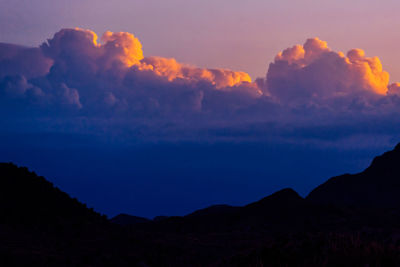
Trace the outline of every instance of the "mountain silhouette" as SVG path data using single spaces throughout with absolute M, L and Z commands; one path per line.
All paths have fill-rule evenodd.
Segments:
M 34 173 L 23 167 L 18 167 L 11 163 L 0 163 L 0 222 L 5 223 L 21 224 L 27 226 L 41 226 L 56 223 L 63 225 L 86 223 L 94 223 L 99 221 L 106 220 L 101 215 L 88 208 L 77 200 L 72 198 L 67 194 L 54 186 L 43 177 L 39 177 Z
M 347 174 L 332 178 L 316 188 L 305 198 L 290 188 L 283 189 L 256 202 L 243 206 L 216 205 L 196 211 L 185 216 L 159 216 L 152 220 L 125 214 L 121 214 L 109 220 L 59 189 L 45 179 L 23 167 L 18 167 L 11 163 L 0 163 L 0 266 L 400 266 L 400 144 L 393 150 L 375 158 L 366 170 L 358 174 Z
M 160 228 L 166 231 L 195 232 L 218 232 L 241 231 L 246 231 L 269 230 L 270 227 L 274 226 L 274 229 L 282 227 L 287 226 L 288 218 L 299 215 L 304 213 L 308 205 L 303 198 L 298 195 L 293 189 L 284 189 L 273 194 L 258 201 L 242 207 L 237 207 L 226 205 L 216 205 L 196 211 L 183 217 L 170 217 L 159 222 L 155 222 L 152 227 Z
M 226 205 L 214 205 L 207 208 L 198 210 L 192 213 L 182 217 L 178 216 L 167 217 L 162 220 L 153 220 L 146 224 L 138 225 L 134 215 L 132 226 L 149 231 L 189 233 L 208 233 L 251 232 L 277 233 L 278 232 L 297 232 L 309 229 L 324 229 L 339 222 L 348 217 L 348 212 L 342 209 L 332 206 L 317 205 L 306 200 L 292 189 L 287 188 L 279 191 L 256 202 L 244 206 L 238 207 Z M 123 225 L 129 225 L 128 222 Z
M 351 175 L 347 174 L 331 178 L 326 182 L 316 188 L 308 195 L 306 199 L 314 203 L 323 204 L 328 204 L 344 206 L 350 206 L 364 208 L 396 209 L 400 208 L 400 143 L 395 149 L 375 158 L 367 169 L 360 173 Z

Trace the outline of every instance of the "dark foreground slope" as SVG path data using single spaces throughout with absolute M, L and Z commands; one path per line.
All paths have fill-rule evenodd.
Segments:
M 24 226 L 29 227 L 46 227 L 58 224 L 62 227 L 83 224 L 97 223 L 105 219 L 91 209 L 88 208 L 77 200 L 70 197 L 65 193 L 55 187 L 43 177 L 39 177 L 34 172 L 29 172 L 27 168 L 19 168 L 12 164 L 6 163 L 0 163 L 0 223 L 4 223 Z
M 70 197 L 47 181 L 25 168 L 18 167 L 9 163 L 0 163 L 0 266 L 120 266 L 131 264 L 135 266 L 139 260 L 135 257 L 135 253 L 127 253 L 125 249 L 120 250 L 113 243 L 124 244 L 125 234 L 114 227 L 108 221 L 106 217 L 99 214 L 88 208 L 77 200 Z M 130 247 L 132 251 L 136 251 L 136 242 L 131 242 Z
M 375 159 L 370 167 L 362 173 L 333 178 L 316 189 L 305 199 L 291 189 L 284 189 L 251 204 L 241 207 L 218 205 L 203 209 L 182 217 L 162 217 L 152 220 L 126 215 L 121 215 L 109 220 L 90 209 L 56 188 L 42 177 L 11 164 L 0 164 L 0 266 L 284 266 L 400 266 L 400 210 L 399 201 L 400 189 L 398 185 L 400 154 L 399 147 Z

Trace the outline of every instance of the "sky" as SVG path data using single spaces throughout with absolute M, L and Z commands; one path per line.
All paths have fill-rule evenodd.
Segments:
M 398 16 L 399 2 L 394 0 L 356 0 L 352 1 L 338 0 L 329 0 L 325 1 L 311 0 L 295 1 L 291 0 L 273 1 L 251 0 L 247 1 L 205 0 L 201 1 L 193 0 L 117 0 L 113 1 L 97 0 L 78 0 L 62 1 L 40 0 L 35 1 L 25 0 L 0 0 L 0 42 L 16 43 L 26 45 L 38 45 L 62 28 L 77 27 L 92 29 L 100 35 L 107 30 L 116 32 L 125 31 L 133 33 L 140 38 L 145 47 L 145 53 L 151 55 L 176 58 L 180 61 L 204 67 L 221 67 L 247 71 L 253 79 L 263 76 L 268 68 L 268 64 L 281 49 L 296 44 L 300 44 L 307 38 L 317 37 L 328 42 L 333 49 L 344 52 L 351 48 L 362 48 L 370 55 L 379 56 L 395 82 L 400 80 L 400 68 L 397 63 L 400 59 L 397 49 L 400 38 L 400 33 L 394 30 L 400 26 Z
M 400 37 L 396 30 L 398 23 L 396 11 L 400 5 L 394 1 L 237 1 L 46 1 L 0 1 L 0 160 L 25 166 L 49 179 L 57 186 L 103 213 L 112 216 L 122 212 L 150 218 L 159 215 L 183 215 L 212 204 L 242 205 L 254 201 L 285 187 L 292 187 L 304 196 L 313 188 L 334 175 L 358 172 L 367 167 L 373 157 L 395 146 L 400 140 L 400 78 L 397 47 Z

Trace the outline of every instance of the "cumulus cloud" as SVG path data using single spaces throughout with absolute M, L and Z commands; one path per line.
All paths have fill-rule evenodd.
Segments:
M 213 109 L 209 106 L 202 103 L 215 103 L 207 100 L 208 97 L 215 96 L 212 91 L 220 91 L 217 97 L 223 102 L 222 98 L 229 96 L 230 101 L 236 101 L 236 106 L 240 106 L 243 99 L 260 97 L 262 93 L 256 83 L 252 83 L 250 76 L 244 72 L 221 69 L 205 69 L 178 62 L 174 59 L 151 56 L 144 56 L 141 43 L 138 38 L 132 34 L 124 32 L 117 33 L 107 32 L 100 39 L 93 31 L 76 28 L 74 29 L 64 29 L 58 32 L 40 47 L 42 53 L 53 63 L 47 74 L 30 82 L 47 93 L 52 93 L 55 97 L 60 96 L 71 101 L 60 101 L 81 108 L 83 113 L 104 114 L 107 109 L 111 112 L 127 115 L 137 114 L 141 116 L 155 112 L 166 113 L 188 111 L 199 112 L 205 107 Z M 69 91 L 64 88 L 74 88 Z
M 98 43 L 98 37 L 94 32 L 77 28 L 75 29 L 65 29 L 55 34 L 53 38 L 44 43 L 41 47 L 45 54 L 54 61 L 53 68 L 58 67 L 67 71 L 76 71 L 77 68 L 87 74 L 88 72 L 92 74 L 102 71 L 124 67 L 126 69 L 133 67 L 141 71 L 152 72 L 157 75 L 165 78 L 169 81 L 173 81 L 177 79 L 183 79 L 192 82 L 207 81 L 218 88 L 231 87 L 246 82 L 251 84 L 251 77 L 246 73 L 220 69 L 203 69 L 189 66 L 178 62 L 172 58 L 150 57 L 144 57 L 140 41 L 132 34 L 124 32 L 117 33 L 107 32 L 101 37 L 102 43 Z
M 195 82 L 207 81 L 216 87 L 216 89 L 226 88 L 230 88 L 243 83 L 251 83 L 251 78 L 246 72 L 238 72 L 222 69 L 202 69 L 178 63 L 174 58 L 149 57 L 145 57 L 139 66 L 140 70 L 150 71 L 159 76 L 164 77 L 169 81 L 173 81 L 179 79 Z M 259 94 L 261 92 L 255 92 Z
M 399 82 L 395 82 L 397 83 L 394 83 L 388 86 L 388 95 L 395 95 L 400 96 L 400 84 Z
M 48 72 L 52 64 L 52 60 L 44 56 L 42 52 L 39 48 L 29 48 L 17 45 L 0 43 L 0 79 L 8 75 L 22 75 L 29 79 L 35 77 L 39 76 L 44 75 Z
M 61 30 L 37 48 L 28 48 L 12 45 L 0 44 L 0 111 L 8 116 L 17 116 L 57 125 L 49 128 L 59 128 L 59 121 L 71 120 L 71 125 L 62 128 L 80 129 L 84 126 L 99 131 L 109 129 L 146 136 L 169 135 L 178 138 L 185 136 L 213 135 L 217 138 L 257 138 L 265 140 L 273 136 L 278 139 L 286 137 L 282 130 L 294 125 L 298 128 L 332 125 L 346 121 L 361 125 L 370 119 L 387 121 L 400 113 L 400 83 L 389 84 L 389 74 L 384 70 L 378 57 L 367 57 L 362 49 L 352 49 L 346 55 L 332 50 L 327 43 L 317 38 L 309 39 L 302 45 L 296 45 L 280 52 L 270 65 L 265 78 L 258 78 L 254 82 L 246 72 L 214 68 L 201 68 L 179 62 L 173 58 L 167 58 L 145 55 L 140 41 L 134 34 L 123 32 L 118 33 L 106 32 L 100 39 L 93 31 L 76 28 Z
M 115 33 L 108 31 L 104 33 L 101 39 L 104 44 L 103 46 L 99 46 L 103 49 L 103 56 L 104 62 L 101 62 L 102 65 L 108 67 L 112 67 L 114 62 L 118 63 L 122 63 L 124 66 L 129 67 L 140 64 L 140 62 L 143 58 L 142 46 L 138 38 L 137 38 L 132 34 L 124 32 Z
M 42 110 L 42 114 L 57 115 L 59 110 L 79 110 L 82 106 L 79 99 L 79 94 L 77 90 L 69 87 L 64 84 L 43 89 L 31 83 L 23 76 L 19 75 L 14 76 L 6 76 L 0 83 L 0 96 L 1 110 L 8 116 L 12 116 L 12 114 L 18 114 L 18 116 L 28 117 L 38 115 L 39 115 Z
M 296 45 L 281 52 L 276 56 L 274 62 L 270 64 L 266 79 L 268 91 L 279 100 L 285 102 L 305 102 L 318 101 L 331 98 L 348 97 L 356 95 L 385 96 L 388 92 L 389 74 L 383 70 L 382 65 L 378 57 L 366 57 L 364 51 L 360 49 L 352 49 L 345 55 L 341 52 L 334 52 L 328 47 L 327 43 L 316 38 L 306 40 L 305 45 Z

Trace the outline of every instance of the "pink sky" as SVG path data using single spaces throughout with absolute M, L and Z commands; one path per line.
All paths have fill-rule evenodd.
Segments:
M 400 80 L 400 54 L 396 51 L 400 39 L 398 11 L 400 7 L 400 2 L 393 0 L 316 1 L 312 0 L 294 1 L 285 0 L 277 1 L 250 0 L 246 1 L 206 0 L 199 1 L 183 0 L 158 1 L 152 0 L 117 0 L 113 1 L 97 0 L 74 0 L 64 1 L 42 0 L 35 1 L 21 0 L 0 0 L 0 42 L 16 43 L 36 46 L 61 28 L 70 27 L 79 27 L 92 29 L 100 34 L 108 30 L 117 32 L 122 31 L 132 32 L 140 39 L 144 47 L 144 54 L 175 58 L 179 61 L 204 67 L 219 67 L 248 72 L 254 78 L 265 75 L 268 65 L 279 51 L 296 44 L 302 44 L 306 38 L 317 37 L 326 41 L 333 50 L 346 52 L 353 48 L 362 48 L 368 57 L 377 56 L 381 59 L 384 69 L 388 71 L 392 82 Z

